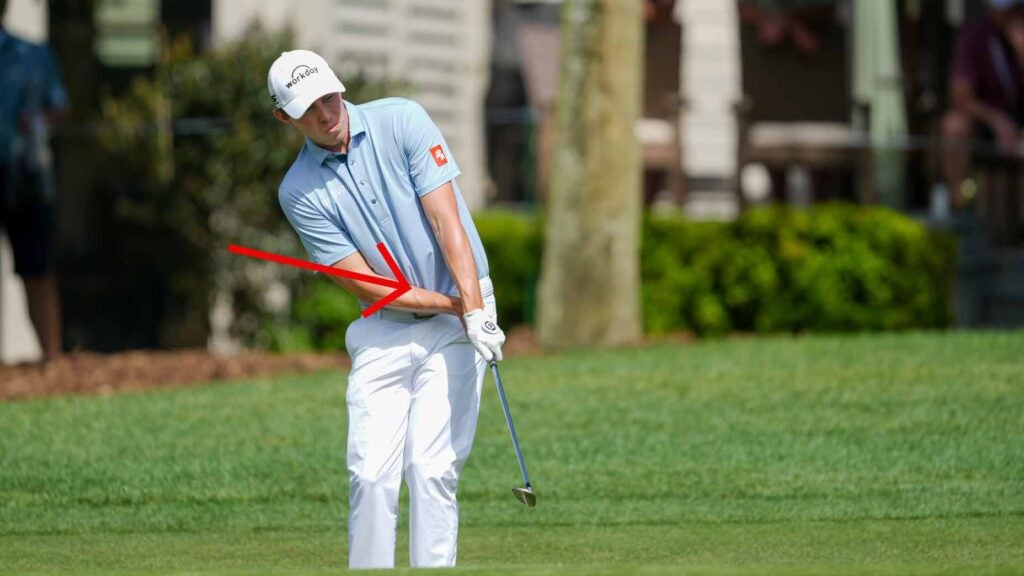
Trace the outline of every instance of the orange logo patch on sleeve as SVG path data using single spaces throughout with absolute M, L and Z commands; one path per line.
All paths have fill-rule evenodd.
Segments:
M 448 161 L 448 160 L 440 144 L 439 144 L 429 149 L 434 160 L 438 167 L 444 166 Z

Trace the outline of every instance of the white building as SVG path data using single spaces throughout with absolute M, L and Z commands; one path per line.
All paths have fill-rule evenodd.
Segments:
M 686 111 L 681 115 L 683 166 L 690 182 L 687 209 L 690 214 L 699 217 L 732 217 L 737 209 L 732 188 L 723 188 L 722 184 L 732 179 L 736 169 L 736 118 L 733 107 L 741 95 L 739 43 L 736 0 L 676 0 L 676 19 L 684 29 L 681 49 L 681 92 L 687 104 Z M 701 183 L 715 183 L 710 189 L 704 189 Z
M 292 28 L 297 48 L 314 49 L 330 62 L 344 82 L 346 73 L 362 70 L 372 77 L 406 83 L 410 88 L 405 95 L 415 99 L 425 107 L 445 135 L 462 171 L 459 184 L 471 208 L 480 208 L 484 203 L 488 187 L 485 162 L 483 101 L 487 87 L 490 52 L 491 2 L 481 0 L 302 0 L 302 10 L 296 10 L 293 3 L 276 0 L 213 0 L 212 24 L 214 43 L 237 39 L 255 19 L 266 29 Z

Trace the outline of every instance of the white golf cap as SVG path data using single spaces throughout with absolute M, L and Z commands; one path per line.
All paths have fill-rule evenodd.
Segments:
M 306 50 L 293 50 L 281 54 L 271 66 L 268 75 L 268 88 L 275 106 L 283 110 L 294 119 L 300 118 L 314 101 L 328 93 L 344 92 L 345 88 L 324 59 L 316 53 Z

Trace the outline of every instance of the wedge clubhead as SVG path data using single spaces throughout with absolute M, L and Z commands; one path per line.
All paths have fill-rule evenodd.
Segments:
M 536 496 L 531 487 L 529 485 L 519 488 L 513 488 L 512 493 L 521 503 L 527 507 L 536 507 Z
M 525 486 L 512 489 L 513 496 L 527 507 L 534 507 L 536 504 L 536 497 L 529 479 L 527 471 L 520 447 L 516 431 L 512 419 L 496 362 L 491 362 L 490 365 L 495 381 L 504 413 L 506 423 L 510 433 L 518 462 Z

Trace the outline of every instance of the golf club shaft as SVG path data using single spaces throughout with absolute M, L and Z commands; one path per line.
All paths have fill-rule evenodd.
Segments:
M 523 477 L 524 483 L 526 487 L 531 487 L 527 471 L 520 447 L 516 431 L 513 422 L 504 390 L 496 362 L 491 362 L 490 365 L 495 381 L 508 429 L 510 433 L 520 469 Z

